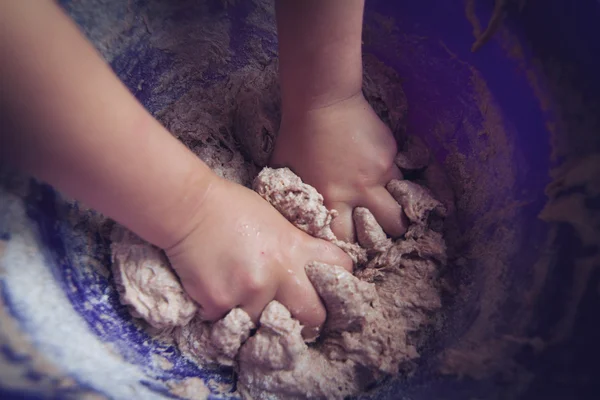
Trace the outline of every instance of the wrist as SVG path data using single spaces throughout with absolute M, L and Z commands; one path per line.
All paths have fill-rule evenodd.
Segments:
M 305 94 L 297 92 L 299 94 L 290 95 L 283 99 L 282 104 L 282 114 L 287 115 L 302 115 L 317 110 L 326 109 L 354 99 L 362 97 L 362 80 L 360 84 L 348 85 L 348 87 L 337 88 L 310 94 Z
M 287 1 L 281 0 L 276 2 L 277 25 L 279 44 L 279 67 L 283 109 L 289 114 L 293 112 L 325 107 L 350 97 L 362 89 L 362 47 L 361 43 L 364 0 L 308 1 Z
M 307 123 L 312 124 L 319 124 L 334 119 L 338 117 L 343 118 L 348 110 L 356 110 L 366 107 L 370 107 L 363 95 L 362 90 L 359 90 L 353 93 L 348 93 L 346 97 L 332 98 L 329 103 L 323 104 L 315 102 L 311 103 L 304 107 L 290 108 L 283 108 L 282 113 L 281 132 L 288 130 L 287 127 L 293 126 L 297 127 Z
M 152 242 L 159 247 L 166 250 L 173 248 L 183 241 L 195 230 L 202 220 L 202 211 L 205 207 L 206 200 L 220 183 L 221 179 L 207 166 L 202 161 L 198 160 L 197 165 L 190 169 L 189 175 L 182 179 L 181 191 L 169 195 L 170 200 L 158 217 L 159 228 L 156 233 L 156 239 Z

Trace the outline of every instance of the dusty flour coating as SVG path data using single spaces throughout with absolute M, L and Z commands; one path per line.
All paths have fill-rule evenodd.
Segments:
M 328 317 L 319 342 L 308 345 L 301 335 L 302 327 L 284 306 L 273 300 L 264 310 L 257 330 L 247 314 L 242 309 L 234 309 L 223 319 L 213 324 L 194 318 L 188 324 L 182 323 L 181 314 L 188 316 L 188 298 L 183 293 L 179 282 L 163 258 L 136 259 L 146 267 L 131 268 L 132 258 L 118 256 L 132 241 L 113 242 L 115 276 L 123 276 L 129 270 L 128 279 L 122 281 L 121 300 L 133 308 L 133 315 L 145 318 L 156 327 L 158 319 L 172 321 L 170 328 L 182 324 L 171 332 L 182 353 L 202 363 L 235 366 L 238 373 L 238 387 L 244 397 L 258 399 L 287 398 L 343 398 L 365 390 L 386 376 L 398 374 L 413 360 L 419 356 L 417 336 L 430 321 L 430 315 L 442 306 L 436 281 L 439 268 L 446 263 L 445 244 L 441 234 L 432 230 L 432 221 L 445 215 L 446 209 L 426 188 L 408 181 L 391 181 L 387 188 L 405 210 L 410 223 L 406 237 L 393 242 L 388 238 L 367 208 L 357 208 L 353 214 L 360 245 L 341 245 L 355 258 L 356 276 L 337 266 L 313 263 L 306 266 L 306 273 L 327 307 Z M 336 213 L 325 208 L 321 195 L 286 168 L 278 169 L 265 168 L 254 181 L 254 189 L 297 227 L 314 236 L 340 244 L 329 227 Z M 138 278 L 145 274 L 145 269 L 153 270 L 152 275 L 164 277 L 161 283 L 170 288 L 178 287 L 181 291 L 167 300 L 152 286 L 159 281 Z M 147 311 L 157 309 L 148 293 L 153 293 L 157 304 L 170 303 L 169 314 Z M 140 285 L 149 285 L 145 292 Z M 356 249 L 360 250 L 360 259 L 356 255 Z

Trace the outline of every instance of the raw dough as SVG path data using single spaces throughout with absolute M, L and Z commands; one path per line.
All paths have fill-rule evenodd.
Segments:
M 326 305 L 328 317 L 320 339 L 316 343 L 306 344 L 301 334 L 302 327 L 283 305 L 273 300 L 263 311 L 258 329 L 252 334 L 255 327 L 246 313 L 240 309 L 234 309 L 223 319 L 213 324 L 201 321 L 197 316 L 187 324 L 182 324 L 191 309 L 189 298 L 182 292 L 180 283 L 170 270 L 163 256 L 157 257 L 158 250 L 147 244 L 145 253 L 137 248 L 143 244 L 129 240 L 113 242 L 114 277 L 128 277 L 120 280 L 122 301 L 132 307 L 132 314 L 164 327 L 167 321 L 173 321 L 172 326 L 181 325 L 172 332 L 180 351 L 201 363 L 236 366 L 239 378 L 238 387 L 244 398 L 263 399 L 317 398 L 340 399 L 365 390 L 386 376 L 397 374 L 410 367 L 410 362 L 419 356 L 418 347 L 426 325 L 431 323 L 431 317 L 441 306 L 437 280 L 439 268 L 446 263 L 446 249 L 442 234 L 430 229 L 446 215 L 446 207 L 433 197 L 428 189 L 409 181 L 391 181 L 387 188 L 405 211 L 410 223 L 405 237 L 394 242 L 387 237 L 370 212 L 364 208 L 356 208 L 353 214 L 359 244 L 349 244 L 337 240 L 330 227 L 335 211 L 326 209 L 321 195 L 286 168 L 276 169 L 265 168 L 254 181 L 254 189 L 297 227 L 312 235 L 335 243 L 352 255 L 355 262 L 355 276 L 339 267 L 314 262 L 306 266 L 306 273 Z M 146 269 L 151 270 L 165 287 L 178 289 L 167 301 L 155 285 L 156 280 L 148 279 Z M 155 312 L 166 303 L 171 307 L 168 314 Z M 185 308 L 186 312 L 176 311 L 177 306 Z M 143 254 L 149 255 L 150 259 L 140 259 Z M 131 266 L 133 259 L 139 264 L 135 267 Z M 125 251 L 128 246 L 135 250 Z
M 134 234 L 118 226 L 113 231 L 111 236 L 112 268 L 115 281 L 122 303 L 128 306 L 131 313 L 134 317 L 143 319 L 152 326 L 159 329 L 187 325 L 197 312 L 197 306 L 183 289 L 177 277 L 170 267 L 167 259 L 161 250 L 143 241 Z
M 180 350 L 184 353 L 199 361 L 203 364 L 218 364 L 227 366 L 231 366 L 235 365 L 235 359 L 242 344 L 247 340 L 250 335 L 251 330 L 255 328 L 249 316 L 242 309 L 233 309 L 223 319 L 212 324 L 196 318 L 187 325 L 175 330 L 174 335 L 175 340 Z
M 367 260 L 367 251 L 358 245 L 337 240 L 330 226 L 333 218 L 337 215 L 337 211 L 327 209 L 324 205 L 324 197 L 311 186 L 304 184 L 301 179 L 286 168 L 278 169 L 264 168 L 253 182 L 253 189 L 272 205 L 285 217 L 297 227 L 307 233 L 318 238 L 330 241 L 344 250 L 352 259 L 356 265 L 363 265 Z
M 210 390 L 201 379 L 196 377 L 188 378 L 181 381 L 171 381 L 166 384 L 170 389 L 172 394 L 176 395 L 183 399 L 190 400 L 207 400 L 210 394 Z
M 421 139 L 415 136 L 408 136 L 405 140 L 401 149 L 396 156 L 395 161 L 396 165 L 402 170 L 419 170 L 429 166 L 431 158 L 429 149 Z

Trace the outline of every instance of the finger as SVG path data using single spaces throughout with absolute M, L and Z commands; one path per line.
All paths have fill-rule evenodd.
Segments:
M 406 231 L 408 226 L 408 222 L 402 208 L 384 187 L 379 187 L 372 190 L 369 196 L 366 206 L 371 212 L 379 224 L 388 235 L 394 238 L 402 236 Z
M 326 311 L 316 291 L 306 275 L 304 271 L 290 270 L 282 277 L 281 283 L 278 289 L 275 299 L 288 308 L 294 318 L 298 320 L 305 328 L 303 331 L 304 336 L 316 333 L 322 326 L 326 318 Z
M 353 263 L 350 257 L 342 250 L 338 247 L 324 240 L 313 240 L 315 258 L 310 261 L 316 261 L 331 265 L 337 265 L 342 267 L 351 273 L 353 270 Z
M 353 243 L 356 241 L 354 226 L 352 218 L 352 209 L 347 204 L 343 203 L 333 203 L 330 208 L 332 208 L 338 211 L 338 215 L 334 218 L 331 224 L 332 229 L 337 238 L 337 239 L 348 242 Z

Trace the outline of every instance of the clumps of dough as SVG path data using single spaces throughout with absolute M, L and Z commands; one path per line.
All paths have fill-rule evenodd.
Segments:
M 293 357 L 273 348 L 283 339 L 267 328 L 259 327 L 257 334 L 261 339 L 255 341 L 253 336 L 243 347 L 239 365 L 241 390 L 254 398 L 301 398 L 306 391 L 316 398 L 341 398 L 365 389 L 385 376 L 396 374 L 418 356 L 417 343 L 414 338 L 430 320 L 432 314 L 442 306 L 436 283 L 439 269 L 446 261 L 446 246 L 441 234 L 430 229 L 433 216 L 444 218 L 445 207 L 427 189 L 409 181 L 391 181 L 387 188 L 405 210 L 410 224 L 404 237 L 394 242 L 387 237 L 368 209 L 356 208 L 352 214 L 360 246 L 331 239 L 329 234 L 321 236 L 346 250 L 359 248 L 362 252 L 361 261 L 356 263 L 356 277 L 340 267 L 311 262 L 306 268 L 307 275 L 325 304 L 328 314 L 321 340 L 311 347 L 301 345 L 299 332 L 295 336 Z M 319 221 L 318 228 L 312 231 L 329 232 L 326 225 L 332 220 L 321 217 L 327 213 L 322 201 L 312 201 L 314 188 L 305 184 L 288 169 L 272 170 L 264 169 L 255 180 L 254 187 L 268 201 L 285 216 L 292 214 L 291 222 L 302 221 L 301 230 L 307 225 L 305 220 L 297 217 L 297 212 L 305 212 L 312 221 Z M 274 354 L 285 354 L 289 357 L 279 363 L 273 362 Z M 286 209 L 291 204 L 294 212 Z M 289 313 L 280 318 L 289 319 Z
M 385 308 L 381 307 L 376 285 L 361 280 L 340 267 L 316 263 L 306 266 L 307 275 L 323 300 L 330 316 L 325 325 L 326 336 L 323 341 L 323 349 L 329 360 L 342 361 L 351 361 L 373 374 L 373 378 L 379 378 L 387 374 L 392 375 L 398 373 L 399 364 L 414 352 L 407 350 L 404 327 L 389 319 Z
M 266 308 L 260 318 L 260 326 L 255 335 L 251 337 L 241 349 L 239 359 L 239 369 L 238 388 L 243 397 L 256 400 L 317 398 L 328 399 L 343 398 L 358 392 L 360 387 L 356 378 L 353 363 L 340 363 L 333 368 L 330 360 L 316 347 L 308 347 L 301 334 L 301 326 L 284 306 L 274 300 Z
M 388 190 L 401 206 L 408 219 L 413 223 L 423 227 L 427 226 L 431 215 L 435 215 L 442 218 L 446 216 L 446 210 L 443 204 L 434 198 L 430 190 L 413 182 L 404 180 L 391 180 L 386 187 Z
M 446 246 L 438 225 L 446 215 L 446 207 L 432 195 L 431 191 L 413 182 L 400 180 L 390 182 L 386 187 L 406 213 L 408 228 L 403 238 L 391 241 L 368 209 L 359 207 L 352 212 L 358 239 L 357 244 L 338 241 L 330 227 L 337 212 L 326 208 L 321 195 L 286 168 L 278 169 L 265 168 L 254 181 L 254 189 L 292 223 L 307 233 L 335 244 L 348 253 L 355 262 L 355 274 L 350 273 L 341 267 L 312 262 L 305 269 L 308 277 L 326 306 L 328 317 L 319 340 L 309 345 L 302 335 L 302 326 L 281 303 L 273 301 L 263 310 L 257 330 L 247 313 L 240 309 L 231 310 L 222 320 L 212 323 L 202 321 L 196 314 L 196 305 L 187 297 L 161 251 L 147 244 L 121 237 L 113 243 L 114 270 L 123 302 L 130 305 L 133 316 L 144 318 L 156 327 L 176 327 L 171 333 L 183 354 L 203 364 L 218 364 L 235 367 L 239 377 L 238 388 L 244 398 L 261 399 L 290 398 L 315 398 L 342 399 L 365 390 L 386 377 L 406 370 L 419 355 L 418 349 L 424 335 L 424 327 L 432 322 L 432 317 L 442 305 L 437 285 L 440 268 L 446 263 Z M 412 160 L 412 167 L 426 168 L 422 163 Z M 176 305 L 183 310 L 168 308 Z
M 177 277 L 171 269 L 164 253 L 159 249 L 143 241 L 132 233 L 120 227 L 116 227 L 112 234 L 112 270 L 121 302 L 129 307 L 130 312 L 134 317 L 143 319 L 156 329 L 163 329 L 186 325 L 194 316 L 199 308 L 183 289 Z
M 238 387 L 245 398 L 260 399 L 287 398 L 316 398 L 341 399 L 364 390 L 383 376 L 398 374 L 401 363 L 417 356 L 415 348 L 407 343 L 405 326 L 392 318 L 380 302 L 376 285 L 359 279 L 341 267 L 314 262 L 306 266 L 306 272 L 325 304 L 329 316 L 324 328 L 323 341 L 309 347 L 302 338 L 301 327 L 285 307 L 275 301 L 270 303 L 262 314 L 258 331 L 240 350 Z
M 214 323 L 205 322 L 196 317 L 187 325 L 177 329 L 174 333 L 175 340 L 180 350 L 185 354 L 191 355 L 195 359 L 206 365 L 215 364 L 227 366 L 234 366 L 236 357 L 241 346 L 247 340 L 255 326 L 246 312 L 238 308 L 232 310 L 222 319 Z
M 132 316 L 143 319 L 153 327 L 171 332 L 181 351 L 206 364 L 216 364 L 232 366 L 242 344 L 247 340 L 255 326 L 248 314 L 240 309 L 233 309 L 222 319 L 213 324 L 202 320 L 197 316 L 198 305 L 188 296 L 161 250 L 143 241 L 125 228 L 116 225 L 111 235 L 113 241 L 111 245 L 113 262 L 112 266 L 113 274 L 122 303 L 127 305 Z
M 300 178 L 287 168 L 274 169 L 265 167 L 258 175 L 254 181 L 253 188 L 258 194 L 266 200 L 286 218 L 298 228 L 315 237 L 332 241 L 337 240 L 330 225 L 337 212 L 328 210 L 324 204 L 324 198 L 315 188 L 302 182 Z
M 242 344 L 249 338 L 251 330 L 255 328 L 255 326 L 248 314 L 241 309 L 237 308 L 229 312 L 224 319 L 218 321 L 213 325 L 210 333 L 211 343 L 218 353 L 217 361 L 221 364 L 227 365 L 233 362 Z M 225 364 L 222 359 L 229 361 Z
M 259 363 L 264 367 L 273 370 L 288 370 L 294 366 L 299 356 L 307 347 L 301 334 L 302 328 L 299 322 L 291 318 L 290 312 L 281 304 L 276 301 L 272 301 L 267 306 L 261 315 L 259 333 L 254 335 L 243 348 L 240 354 L 241 359 L 249 361 L 254 360 Z

